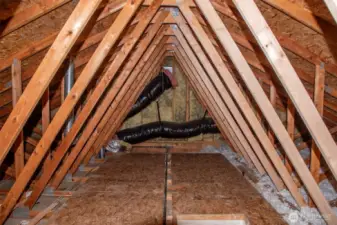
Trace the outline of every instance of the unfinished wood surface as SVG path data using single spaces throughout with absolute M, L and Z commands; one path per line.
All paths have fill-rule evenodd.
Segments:
M 288 99 L 287 104 L 287 109 L 286 113 L 287 117 L 287 130 L 291 139 L 294 140 L 295 126 L 295 112 L 296 114 L 295 108 L 290 99 Z M 289 159 L 287 155 L 287 154 L 284 155 L 285 161 L 285 165 L 289 172 L 290 173 L 294 172 L 293 171 L 293 168 Z
M 273 208 L 269 204 L 243 176 L 235 167 L 220 154 L 172 154 L 172 187 L 175 188 L 173 194 L 173 211 L 174 215 L 178 216 L 182 214 L 244 214 L 252 225 L 271 224 L 287 224 Z
M 38 68 L 22 95 L 22 96 L 14 108 L 0 132 L 0 145 L 2 146 L 2 150 L 0 153 L 0 163 L 1 165 L 7 154 L 38 102 L 54 76 L 73 45 L 93 14 L 96 10 L 102 0 L 81 0 L 77 6 L 60 32 L 55 41 Z M 3 222 L 4 218 L 0 216 L 0 222 Z M 7 207 L 5 203 L 4 207 Z
M 162 12 L 159 19 L 155 25 L 151 27 L 151 31 L 149 31 L 145 39 L 141 40 L 137 49 L 133 54 L 128 62 L 123 69 L 123 72 L 117 77 L 112 86 L 99 106 L 94 115 L 90 121 L 85 128 L 80 138 L 72 152 L 67 158 L 67 162 L 62 165 L 54 179 L 52 183 L 53 187 L 55 188 L 59 185 L 73 163 L 76 159 L 79 153 L 84 146 L 87 141 L 97 125 L 99 123 L 116 96 L 117 94 L 124 85 L 126 85 L 125 81 L 129 78 L 132 82 L 135 77 L 128 77 L 145 51 L 160 28 L 162 23 L 165 19 L 167 15 L 167 12 Z M 94 95 L 96 90 L 95 90 L 93 94 Z M 90 113 L 86 116 L 88 117 Z M 140 37 L 140 33 L 138 36 Z M 84 110 L 86 106 L 84 106 Z M 149 14 L 146 15 L 149 16 Z
M 336 23 L 337 23 L 337 1 L 335 0 L 324 0 L 324 1 L 326 4 L 330 12 Z
M 246 85 L 254 97 L 270 126 L 272 127 L 275 134 L 278 138 L 296 170 L 322 214 L 325 215 L 326 221 L 332 224 L 336 223 L 337 219 L 328 203 L 324 197 L 317 184 L 311 175 L 307 167 L 297 149 L 272 106 L 266 96 L 253 73 L 236 45 L 222 22 L 214 9 L 210 3 L 206 4 L 197 4 L 202 10 L 210 23 L 219 40 L 230 56 Z M 258 11 L 250 14 L 253 15 L 257 14 L 261 15 L 254 2 L 242 1 L 239 3 L 235 1 L 236 4 L 240 4 L 243 2 L 252 4 L 254 8 Z M 233 90 L 233 85 L 235 85 L 235 81 L 226 84 Z M 207 10 L 204 6 L 208 5 Z M 320 122 L 323 119 L 318 118 Z M 247 115 L 247 110 L 244 114 Z M 282 57 L 285 57 L 284 53 Z M 286 75 L 286 72 L 282 73 Z M 307 97 L 307 93 L 304 93 Z M 241 7 L 246 7 L 246 5 Z
M 107 224 L 122 225 L 128 224 L 133 225 L 163 225 L 163 219 L 164 179 L 165 170 L 164 163 L 164 155 L 160 154 L 125 154 L 121 153 L 110 156 L 105 163 L 101 164 L 100 168 L 91 174 L 89 180 L 67 201 L 67 205 L 58 212 L 53 215 L 48 224 L 59 225 L 67 224 L 80 225 L 86 224 L 95 225 Z
M 99 149 L 98 145 L 102 146 L 106 143 L 104 141 L 108 138 L 107 136 L 109 132 L 113 129 L 112 122 L 109 118 L 117 116 L 113 114 L 115 109 L 117 109 L 116 105 L 118 101 L 115 101 L 111 106 L 109 110 L 99 124 L 94 133 L 90 138 L 86 144 L 78 157 L 75 162 L 74 162 L 70 172 L 75 173 L 83 159 L 87 163 L 90 159 L 97 149 Z M 158 56 L 158 55 L 163 44 L 166 42 L 167 38 L 159 37 L 153 43 L 151 47 L 144 56 L 144 59 L 152 60 L 156 61 L 154 57 Z M 150 64 L 145 65 L 145 68 L 150 69 Z M 143 60 L 138 64 L 142 64 L 146 62 L 146 60 Z M 140 69 L 136 69 L 133 73 L 138 73 Z M 140 72 L 144 75 L 144 70 Z
M 337 155 L 333 153 L 337 151 L 337 147 L 332 137 L 304 87 L 282 48 L 254 2 L 251 0 L 238 1 L 234 0 L 234 2 L 260 46 L 268 60 L 273 67 L 277 76 L 288 94 L 302 119 L 312 136 L 325 159 L 329 167 L 337 180 Z M 337 222 L 337 216 L 336 219 L 336 224 Z
M 244 148 L 238 138 L 229 124 L 227 119 L 222 115 L 220 110 L 217 106 L 215 99 L 216 98 L 220 99 L 218 95 L 213 95 L 205 90 L 204 84 L 202 86 L 198 77 L 197 72 L 192 64 L 188 62 L 186 53 L 184 56 L 184 52 L 180 50 L 180 51 L 176 50 L 175 54 L 180 65 L 193 88 L 196 96 L 206 109 L 210 112 L 220 131 L 223 136 L 228 138 L 230 143 L 236 148 L 235 151 L 242 155 L 248 163 L 248 165 L 252 165 L 252 161 Z M 262 165 L 257 164 L 257 168 Z M 252 158 L 254 160 L 253 155 Z M 253 161 L 255 163 L 257 161 Z
M 21 61 L 17 59 L 13 59 L 12 70 L 12 100 L 13 106 L 14 108 L 19 99 L 22 93 L 22 82 L 21 75 L 22 77 L 21 68 Z M 22 133 L 21 131 L 16 140 L 13 148 L 14 154 L 14 159 L 15 171 L 16 179 L 20 174 L 24 167 L 24 140 L 23 131 Z
M 324 94 L 325 76 L 325 72 L 324 65 L 323 63 L 319 65 L 316 65 L 315 81 L 314 96 L 314 102 L 317 109 L 321 116 L 323 116 L 324 100 Z M 318 148 L 315 143 L 316 142 L 312 142 L 310 158 L 310 170 L 314 179 L 315 179 L 317 183 L 319 183 L 320 171 L 321 164 L 320 162 L 321 158 L 321 154 Z M 310 205 L 313 206 L 312 201 L 310 201 Z
M 232 144 L 237 148 L 236 150 L 244 157 L 247 162 L 247 164 L 251 166 L 252 162 L 263 174 L 264 171 L 256 156 L 254 154 L 252 149 L 244 149 L 249 144 L 242 138 L 243 136 L 238 127 L 235 123 L 233 119 L 224 105 L 219 95 L 214 91 L 206 91 L 209 90 L 215 90 L 215 88 L 210 82 L 205 73 L 201 68 L 201 65 L 197 63 L 197 58 L 191 54 L 183 37 L 181 33 L 177 33 L 178 40 L 180 40 L 182 45 L 187 49 L 187 52 L 180 48 L 179 46 L 175 52 L 179 63 L 184 70 L 185 74 L 189 80 L 191 85 L 193 85 L 196 96 L 208 111 L 212 112 L 213 117 L 218 126 L 220 130 L 222 135 L 229 138 L 231 144 Z M 199 78 L 200 75 L 203 78 Z M 192 61 L 187 60 L 188 58 Z M 243 142 L 241 144 L 241 139 Z
M 129 0 L 128 4 L 122 10 L 95 52 L 75 83 L 67 97 L 55 116 L 47 132 L 49 131 L 48 135 L 45 133 L 40 141 L 41 142 L 45 137 L 50 139 L 48 146 L 45 140 L 45 149 L 40 149 L 40 151 L 46 151 L 52 143 L 51 138 L 55 138 L 61 128 L 83 93 L 93 77 L 100 67 L 106 57 L 135 13 L 142 2 L 142 0 L 135 1 Z M 48 165 L 38 183 L 34 186 L 34 190 L 36 190 L 31 197 L 26 203 L 31 208 L 41 193 L 59 164 L 88 117 L 107 87 L 117 71 L 133 46 L 124 45 L 128 48 L 119 60 L 115 59 L 99 83 L 78 116 L 69 133 L 65 137 L 60 145 L 55 152 L 53 162 Z
M 188 34 L 188 30 L 183 28 L 181 24 L 179 23 L 180 28 L 188 40 L 196 54 L 208 69 L 208 73 L 215 85 L 218 85 L 219 93 L 221 93 L 224 100 L 232 112 L 233 116 L 236 116 L 236 119 L 242 129 L 245 133 L 245 136 L 251 140 L 250 143 L 261 161 L 263 160 L 267 172 L 268 172 L 277 188 L 282 189 L 283 185 L 280 179 L 274 171 L 270 168 L 270 163 L 263 152 L 259 144 L 254 137 L 254 136 L 245 121 L 225 87 L 223 86 L 221 81 L 214 71 L 213 67 L 209 65 L 207 58 L 203 52 L 203 51 L 195 39 L 192 34 Z M 257 120 L 252 110 L 244 97 L 237 86 L 237 84 L 232 79 L 232 84 L 230 85 L 230 89 L 233 93 L 233 87 L 238 93 L 240 98 L 239 105 L 246 103 L 242 111 L 246 113 L 243 114 L 246 116 L 248 111 L 250 113 L 251 117 L 255 118 L 255 126 L 261 131 L 258 136 L 261 143 L 265 143 L 264 147 L 269 150 L 265 151 L 269 154 L 269 156 L 273 161 L 273 163 L 280 174 L 287 185 L 293 191 L 291 191 L 296 198 L 299 203 L 303 203 L 304 202 L 301 198 L 300 194 L 298 193 L 296 185 L 294 184 L 290 175 L 286 170 L 283 165 L 271 143 L 261 125 Z M 210 42 L 209 39 L 205 39 L 205 32 L 202 39 L 200 39 L 202 44 L 207 44 L 207 46 L 204 46 L 206 50 L 212 51 L 213 58 L 216 57 L 217 53 L 213 46 Z M 228 71 L 227 75 L 222 74 L 227 71 L 226 67 L 220 69 L 222 70 L 217 70 L 223 75 L 221 76 L 228 79 L 232 78 Z M 197 24 L 194 19 L 193 21 L 189 21 L 189 25 L 193 24 L 192 28 L 197 28 L 193 25 Z M 223 64 L 220 57 L 218 56 L 218 60 L 220 60 L 217 65 Z M 198 29 L 199 33 L 203 30 Z M 191 15 L 192 11 L 188 13 Z M 190 10 L 187 7 L 186 10 Z M 251 127 L 255 128 L 254 126 Z

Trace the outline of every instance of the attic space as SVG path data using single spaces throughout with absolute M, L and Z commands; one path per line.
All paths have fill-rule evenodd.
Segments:
M 0 225 L 102 225 L 284 225 L 337 225 L 337 219 L 337 0 L 0 0 Z

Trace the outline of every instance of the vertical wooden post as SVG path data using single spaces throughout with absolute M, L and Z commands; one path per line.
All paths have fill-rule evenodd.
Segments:
M 15 106 L 19 99 L 22 93 L 21 66 L 21 61 L 17 59 L 13 59 L 12 70 L 12 99 L 13 107 Z M 21 131 L 17 138 L 13 147 L 14 149 L 14 158 L 15 170 L 16 178 L 19 176 L 24 167 L 24 142 L 23 131 Z
M 287 108 L 287 130 L 291 139 L 294 140 L 295 124 L 295 108 L 290 99 L 288 97 Z M 293 172 L 293 168 L 289 159 L 287 155 L 286 154 L 284 155 L 285 165 L 290 174 Z
M 186 109 L 185 120 L 186 122 L 190 120 L 190 87 L 189 83 L 186 82 Z
M 270 88 L 270 94 L 269 92 L 270 101 L 272 105 L 274 108 L 275 110 L 276 102 L 276 90 L 275 86 L 271 83 Z M 268 132 L 268 136 L 273 146 L 274 146 L 275 142 L 275 140 L 273 132 L 271 128 L 269 126 Z
M 316 65 L 315 77 L 314 96 L 314 102 L 317 109 L 321 116 L 323 116 L 324 102 L 324 98 L 325 76 L 325 72 L 324 63 L 319 64 L 321 65 Z M 320 162 L 321 154 L 315 142 L 316 141 L 312 141 L 311 154 L 310 166 L 310 170 L 313 176 L 317 183 L 319 183 L 320 166 Z M 310 200 L 309 202 L 312 207 L 314 205 L 313 201 Z

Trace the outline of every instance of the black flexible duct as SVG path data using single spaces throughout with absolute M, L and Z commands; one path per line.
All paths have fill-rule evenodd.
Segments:
M 117 133 L 119 139 L 132 144 L 143 142 L 147 140 L 160 137 L 167 138 L 187 138 L 195 136 L 202 134 L 211 133 L 219 133 L 217 126 L 211 118 L 204 118 L 202 119 L 183 123 L 167 122 L 155 122 L 139 126 L 132 128 L 122 130 Z
M 154 101 L 162 94 L 166 91 L 164 90 L 170 89 L 172 86 L 171 82 L 169 78 L 165 73 L 161 72 L 158 76 L 153 79 L 145 88 L 128 114 L 126 118 L 127 119 L 135 115 L 140 112 Z

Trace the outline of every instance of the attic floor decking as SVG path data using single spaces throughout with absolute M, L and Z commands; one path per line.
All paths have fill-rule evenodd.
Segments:
M 56 213 L 50 220 L 50 224 L 110 224 L 119 225 L 123 224 L 142 225 L 155 225 L 163 224 L 163 206 L 164 202 L 165 158 L 164 154 L 117 154 L 109 157 L 105 163 L 95 172 L 90 175 L 90 179 L 67 201 L 67 205 Z M 214 154 L 172 154 L 173 207 L 173 213 L 194 214 L 200 214 L 235 213 L 246 214 L 252 224 L 286 224 L 275 211 L 226 159 L 222 155 Z

